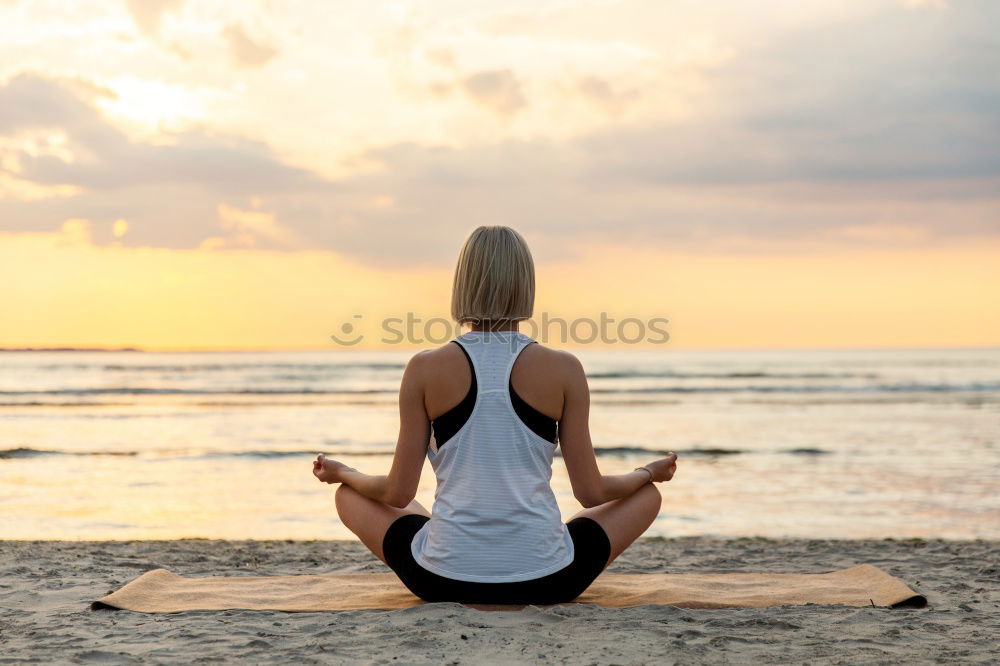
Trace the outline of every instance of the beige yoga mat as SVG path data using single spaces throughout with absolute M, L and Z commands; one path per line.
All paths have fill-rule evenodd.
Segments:
M 652 604 L 697 608 L 756 608 L 787 604 L 839 604 L 855 606 L 922 607 L 928 603 L 901 580 L 870 564 L 862 564 L 845 569 L 822 574 L 776 574 L 754 573 L 704 574 L 624 574 L 604 573 L 573 603 L 586 603 L 615 608 Z M 148 572 L 116 591 L 94 602 L 92 608 L 109 608 L 148 612 L 243 609 L 311 612 L 364 609 L 400 609 L 425 603 L 410 593 L 393 574 L 333 574 L 282 576 L 185 578 L 163 568 Z M 524 607 L 474 605 L 481 610 L 510 610 Z

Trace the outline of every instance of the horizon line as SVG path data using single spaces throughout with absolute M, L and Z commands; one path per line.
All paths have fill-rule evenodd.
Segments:
M 0 347 L 0 353 L 237 353 L 294 353 L 408 351 L 420 351 L 436 344 L 430 343 L 424 346 L 416 345 L 401 347 L 392 346 L 368 347 L 181 347 L 146 348 L 132 345 L 116 346 L 82 346 L 62 345 L 47 347 Z M 878 351 L 993 351 L 1000 350 L 1000 343 L 981 345 L 938 345 L 916 346 L 909 345 L 897 346 L 882 345 L 864 346 L 785 346 L 763 347 L 710 347 L 663 345 L 586 345 L 566 346 L 557 348 L 578 351 L 596 350 L 601 351 L 626 350 L 648 351 L 652 350 L 675 351 Z

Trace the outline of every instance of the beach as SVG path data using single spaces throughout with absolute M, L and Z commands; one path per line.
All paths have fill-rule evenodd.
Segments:
M 620 474 L 672 450 L 679 454 L 678 475 L 662 487 L 664 506 L 645 536 L 608 568 L 618 573 L 822 573 L 868 562 L 898 577 L 930 601 L 922 610 L 808 605 L 761 609 L 693 610 L 658 605 L 613 610 L 584 604 L 491 613 L 455 604 L 424 605 L 408 609 L 302 613 L 248 611 L 192 612 L 164 615 L 89 610 L 89 603 L 156 567 L 193 577 L 388 572 L 337 520 L 330 487 L 311 478 L 310 461 L 320 450 L 372 474 L 389 469 L 398 420 L 396 394 L 408 351 L 231 353 L 55 352 L 6 353 L 0 375 L 0 662 L 493 664 L 802 663 L 996 663 L 1000 655 L 994 636 L 1000 631 L 1000 480 L 995 440 L 1000 402 L 1000 350 L 853 351 L 581 352 L 592 389 L 591 427 L 601 471 Z M 558 453 L 551 480 L 564 520 L 580 510 Z M 429 508 L 433 504 L 434 474 L 425 467 L 416 498 Z
M 186 576 L 242 576 L 382 572 L 389 570 L 358 543 L 346 541 L 228 541 L 199 539 L 155 541 L 2 541 L 0 549 L 0 663 L 219 663 L 506 664 L 535 663 L 583 664 L 714 663 L 996 663 L 1000 657 L 1000 542 L 994 540 L 884 539 L 796 539 L 679 537 L 641 539 L 607 569 L 619 573 L 687 572 L 720 573 L 741 571 L 819 573 L 862 563 L 874 563 L 928 598 L 926 609 L 899 609 L 809 605 L 750 609 L 694 610 L 659 605 L 612 609 L 578 604 L 513 611 L 482 611 L 456 604 L 427 604 L 399 611 L 368 610 L 319 613 L 232 611 L 165 614 L 89 610 L 89 603 L 153 568 L 165 568 Z

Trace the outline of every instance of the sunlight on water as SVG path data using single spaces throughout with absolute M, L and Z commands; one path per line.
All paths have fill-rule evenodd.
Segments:
M 664 490 L 664 507 L 650 535 L 744 535 L 838 537 L 1000 537 L 1000 351 L 690 352 L 580 352 L 591 379 L 593 436 L 604 473 L 623 473 L 672 449 L 680 454 L 678 475 Z M 408 355 L 391 352 L 271 353 L 7 353 L 0 354 L 0 538 L 93 539 L 204 537 L 227 538 L 349 538 L 333 509 L 333 488 L 313 480 L 309 462 L 322 450 L 366 472 L 383 473 L 388 469 L 398 424 L 394 396 Z M 578 511 L 561 458 L 555 459 L 553 483 L 565 519 Z M 433 503 L 434 475 L 426 464 L 417 499 L 429 507 Z

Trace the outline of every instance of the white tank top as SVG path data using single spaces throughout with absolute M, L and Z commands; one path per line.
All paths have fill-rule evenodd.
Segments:
M 511 401 L 508 387 L 511 370 L 520 351 L 534 340 L 522 333 L 511 331 L 492 332 L 472 331 L 455 339 L 468 354 L 477 383 L 476 401 L 468 421 L 438 450 L 432 434 L 428 456 L 438 481 L 431 517 L 416 534 L 410 546 L 414 559 L 426 570 L 456 580 L 493 583 L 521 581 L 546 576 L 572 563 L 575 545 L 561 517 L 550 483 L 551 468 L 556 445 L 537 435 L 520 420 Z

